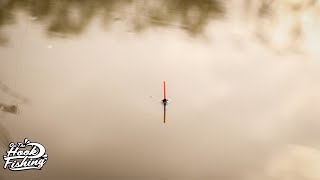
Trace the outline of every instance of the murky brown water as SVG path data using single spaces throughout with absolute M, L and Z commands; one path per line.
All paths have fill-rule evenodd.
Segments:
M 320 79 L 318 55 L 314 45 L 318 43 L 316 31 L 298 23 L 298 18 L 314 13 L 304 4 L 299 4 L 300 10 L 294 12 L 290 20 L 276 13 L 271 17 L 270 12 L 277 12 L 277 7 L 286 7 L 291 14 L 291 4 L 284 0 L 273 6 L 269 1 L 258 2 L 238 1 L 223 2 L 206 0 L 144 1 L 98 1 L 13 1 L 0 2 L 0 25 L 2 32 L 2 43 L 0 51 L 0 105 L 18 105 L 18 114 L 10 113 L 11 109 L 0 112 L 0 150 L 5 153 L 8 143 L 20 141 L 27 137 L 31 140 L 40 142 L 46 146 L 49 159 L 42 171 L 13 172 L 1 169 L 0 179 L 170 179 L 273 180 L 283 179 L 298 180 L 319 179 L 320 156 L 319 147 L 319 131 Z M 172 100 L 167 110 L 167 125 L 163 127 L 162 80 L 167 82 L 167 97 Z M 280 40 L 277 36 L 283 35 L 297 27 L 301 32 Z M 279 19 L 288 24 L 285 28 L 277 23 Z M 268 22 L 273 25 L 275 35 L 267 27 Z

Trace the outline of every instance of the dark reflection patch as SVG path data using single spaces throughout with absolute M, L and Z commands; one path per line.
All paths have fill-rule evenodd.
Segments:
M 38 22 L 45 26 L 46 30 L 49 35 L 56 35 L 60 36 L 77 35 L 83 33 L 95 17 L 99 17 L 103 22 L 104 26 L 109 27 L 115 20 L 124 20 L 129 21 L 128 25 L 132 26 L 135 32 L 141 32 L 148 28 L 157 26 L 168 27 L 173 27 L 180 28 L 186 31 L 191 35 L 201 34 L 207 23 L 211 20 L 223 14 L 223 5 L 220 1 L 214 0 L 106 0 L 44 0 L 8 0 L 0 2 L 0 27 L 14 22 L 16 17 L 17 10 L 27 12 L 28 18 Z M 0 42 L 5 43 L 8 39 L 2 34 L 0 37 Z

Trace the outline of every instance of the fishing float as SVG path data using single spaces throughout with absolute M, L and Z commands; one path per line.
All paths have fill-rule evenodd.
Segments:
M 162 101 L 164 108 L 164 126 L 166 123 L 166 107 L 168 103 L 168 99 L 166 99 L 166 81 L 163 81 L 163 87 L 164 99 Z

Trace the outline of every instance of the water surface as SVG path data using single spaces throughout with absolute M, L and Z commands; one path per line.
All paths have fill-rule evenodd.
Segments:
M 43 170 L 17 173 L 1 170 L 3 179 L 90 179 L 236 179 L 278 179 L 282 177 L 297 179 L 301 177 L 317 179 L 320 175 L 316 170 L 306 171 L 319 166 L 319 113 L 317 108 L 320 104 L 319 63 L 315 55 L 306 50 L 287 46 L 287 41 L 272 41 L 268 33 L 257 33 L 264 24 L 257 14 L 265 4 L 240 2 L 196 1 L 183 0 L 167 1 L 50 1 L 1 1 L 0 27 L 3 39 L 0 51 L 0 103 L 18 105 L 18 114 L 0 112 L 0 150 L 5 152 L 8 142 L 20 142 L 25 138 L 42 143 L 46 147 L 49 159 Z M 166 126 L 163 125 L 162 80 L 167 81 L 167 95 L 171 102 L 167 110 Z

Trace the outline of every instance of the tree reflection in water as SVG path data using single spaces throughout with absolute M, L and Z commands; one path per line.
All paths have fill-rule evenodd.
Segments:
M 2 0 L 0 3 L 0 27 L 14 22 L 16 18 L 16 11 L 24 11 L 29 16 L 45 26 L 48 34 L 52 35 L 56 34 L 63 35 L 76 35 L 81 33 L 85 30 L 95 17 L 102 18 L 104 26 L 109 26 L 114 20 L 121 19 L 128 20 L 136 32 L 139 32 L 150 27 L 157 26 L 173 26 L 184 29 L 193 36 L 202 33 L 205 26 L 210 20 L 223 14 L 223 4 L 217 0 Z M 5 37 L 0 38 L 0 42 L 5 42 Z

